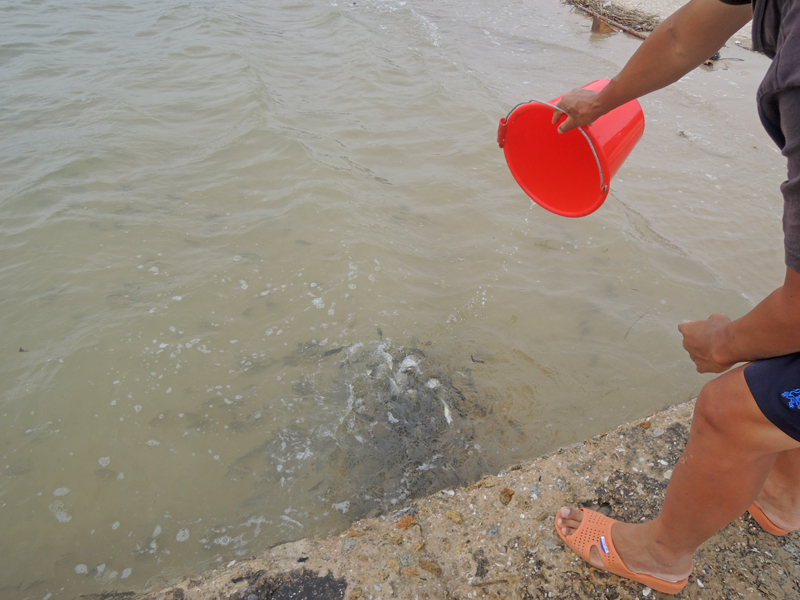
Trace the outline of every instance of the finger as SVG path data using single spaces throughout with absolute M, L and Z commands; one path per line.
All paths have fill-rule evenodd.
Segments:
M 684 333 L 685 328 L 693 321 L 687 320 L 683 320 L 678 326 L 679 332 Z
M 557 124 L 561 120 L 567 118 L 568 114 L 565 110 L 561 108 L 561 102 L 556 108 L 554 108 L 552 120 L 552 124 Z
M 563 134 L 575 128 L 576 127 L 575 120 L 571 116 L 567 116 L 567 118 L 560 124 L 558 128 L 558 132 Z

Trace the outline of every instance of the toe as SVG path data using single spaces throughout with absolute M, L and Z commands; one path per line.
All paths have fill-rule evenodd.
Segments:
M 583 517 L 583 513 L 581 510 L 568 507 L 562 507 L 559 511 L 556 517 L 556 524 L 565 536 L 569 536 L 578 528 Z

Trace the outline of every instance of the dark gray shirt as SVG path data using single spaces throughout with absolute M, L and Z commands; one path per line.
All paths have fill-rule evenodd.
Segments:
M 767 132 L 781 149 L 788 162 L 788 179 L 780 186 L 784 199 L 784 212 L 783 223 L 786 266 L 800 273 L 800 0 L 753 0 L 752 36 L 754 48 L 771 58 L 772 62 L 759 88 L 757 95 L 759 116 Z M 729 4 L 746 4 L 750 0 L 721 0 Z

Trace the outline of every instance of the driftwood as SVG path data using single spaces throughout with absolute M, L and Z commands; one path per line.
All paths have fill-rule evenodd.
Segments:
M 627 9 L 617 6 L 610 2 L 604 2 L 600 0 L 565 0 L 566 3 L 573 6 L 597 20 L 607 24 L 626 33 L 642 39 L 659 24 L 660 20 L 657 16 L 647 14 L 637 10 Z M 593 31 L 598 32 L 598 25 L 593 25 Z

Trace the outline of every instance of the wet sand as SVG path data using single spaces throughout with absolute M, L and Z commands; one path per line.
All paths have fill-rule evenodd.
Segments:
M 394 514 L 360 521 L 338 536 L 323 540 L 305 540 L 280 545 L 251 560 L 239 561 L 165 589 L 127 597 L 133 600 L 258 600 L 278 598 L 317 599 L 439 598 L 444 599 L 488 598 L 506 599 L 547 598 L 571 599 L 667 597 L 642 585 L 593 569 L 564 547 L 554 530 L 554 513 L 564 504 L 596 508 L 607 505 L 613 518 L 631 522 L 657 515 L 670 475 L 688 436 L 694 403 L 675 405 L 644 420 L 623 425 L 611 431 L 482 480 L 466 488 L 442 491 Z M 800 596 L 800 533 L 780 538 L 766 533 L 746 514 L 710 539 L 696 554 L 694 571 L 680 598 L 692 599 L 741 598 L 787 598 Z

